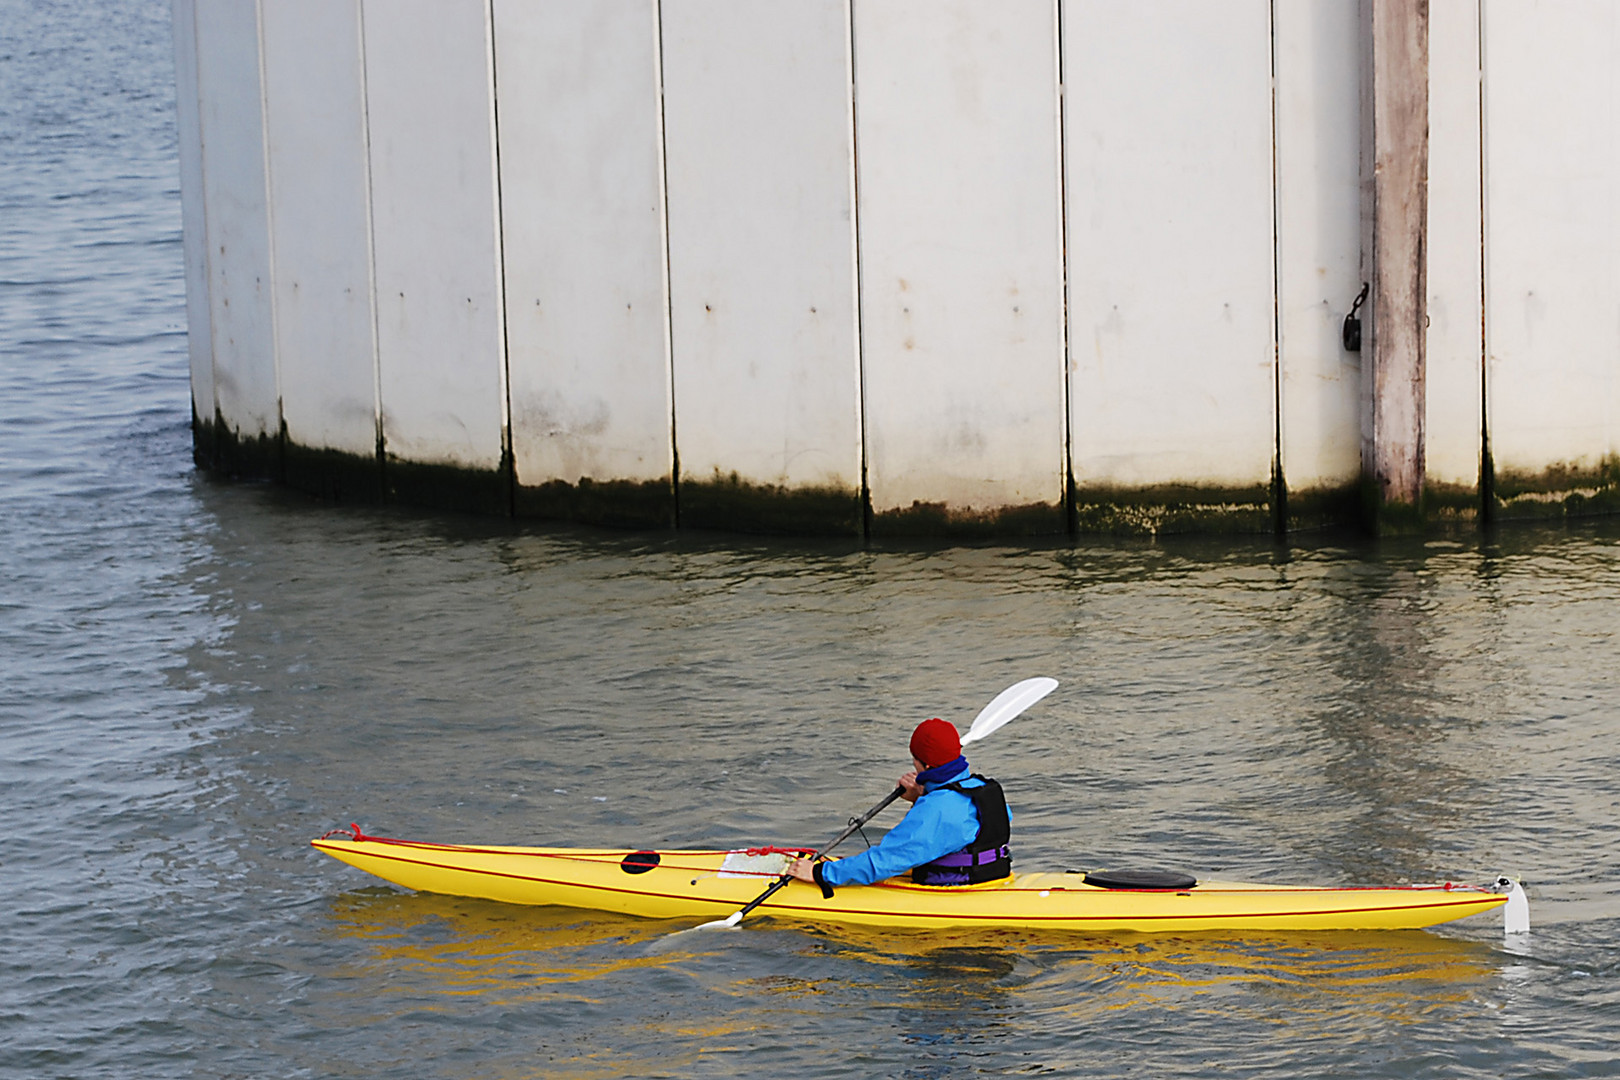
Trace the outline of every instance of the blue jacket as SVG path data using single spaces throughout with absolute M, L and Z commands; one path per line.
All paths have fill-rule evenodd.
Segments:
M 941 790 L 943 784 L 928 784 L 902 820 L 882 838 L 879 843 L 862 854 L 821 864 L 821 877 L 829 886 L 868 884 L 898 875 L 967 846 L 978 836 L 979 826 L 977 811 L 971 799 L 955 790 Z M 963 787 L 981 787 L 982 781 L 957 773 Z M 956 776 L 942 783 L 956 782 Z

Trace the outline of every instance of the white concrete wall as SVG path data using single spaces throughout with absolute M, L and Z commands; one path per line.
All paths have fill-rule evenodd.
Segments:
M 505 413 L 503 314 L 497 213 L 489 9 L 485 0 L 363 0 L 363 31 L 369 136 L 380 384 L 384 434 L 389 455 L 413 462 L 495 470 L 501 462 Z
M 1277 243 L 1277 311 L 1279 326 L 1281 463 L 1289 492 L 1341 488 L 1356 482 L 1360 469 L 1359 403 L 1360 355 L 1342 348 L 1342 323 L 1361 286 L 1359 247 L 1361 219 L 1360 162 L 1360 19 L 1357 0 L 1314 0 L 1310 3 L 1274 4 Z
M 856 344 L 848 14 L 841 0 L 664 0 L 662 33 L 675 430 L 682 478 L 703 481 L 731 472 L 751 484 L 830 487 L 856 492 L 860 483 L 859 389 Z
M 529 485 L 585 479 L 647 481 L 670 477 L 672 453 L 657 48 L 657 7 L 654 0 L 588 0 L 538 5 L 525 0 L 496 0 L 494 10 L 512 439 L 518 483 Z
M 1615 264 L 1620 255 L 1620 78 L 1620 8 L 1605 0 L 1559 0 L 1558 4 L 1489 1 L 1484 5 L 1485 81 L 1486 270 L 1489 436 L 1497 474 L 1541 471 L 1557 463 L 1586 468 L 1620 449 L 1620 287 Z
M 377 410 L 369 203 L 359 0 L 276 0 L 263 6 L 262 21 L 272 233 L 275 262 L 274 305 L 283 415 L 289 440 L 300 446 L 368 455 L 375 452 Z
M 868 480 L 873 512 L 879 515 L 923 502 L 971 516 L 1029 504 L 1060 505 L 1063 493 L 1063 430 L 1061 212 L 1055 8 L 1051 0 L 1008 0 L 992 5 L 966 0 L 857 0 L 854 9 L 863 347 Z
M 199 112 L 195 0 L 174 0 L 171 10 L 175 50 L 178 157 L 187 321 L 190 382 L 194 415 L 204 422 L 213 423 L 216 411 L 213 380 L 209 302 L 205 202 L 202 173 L 203 159 Z
M 495 471 L 510 437 L 519 484 L 663 480 L 678 460 L 692 490 L 718 475 L 772 488 L 857 491 L 865 474 L 878 518 L 919 505 L 965 522 L 1061 501 L 1065 463 L 1082 491 L 1200 484 L 1251 493 L 1266 486 L 1277 453 L 1292 492 L 1341 488 L 1358 473 L 1357 363 L 1339 348 L 1339 324 L 1359 285 L 1366 193 L 1356 191 L 1365 77 L 1358 1 L 1200 3 L 1195 0 L 575 0 L 176 0 L 173 7 L 192 389 L 197 413 L 248 439 L 287 431 L 296 445 L 371 455 L 379 421 L 396 460 Z M 1468 492 L 1477 482 L 1485 415 L 1499 477 L 1592 468 L 1620 449 L 1620 66 L 1620 10 L 1598 0 L 1489 0 L 1431 5 L 1426 461 L 1429 480 Z M 505 498 L 497 482 L 466 501 L 495 509 Z
M 1429 322 L 1426 344 L 1426 473 L 1429 483 L 1476 489 L 1479 481 L 1483 415 L 1482 411 L 1481 256 L 1479 21 L 1476 3 L 1436 2 L 1429 6 L 1429 121 L 1427 307 Z
M 1188 484 L 1246 487 L 1268 484 L 1275 443 L 1274 284 L 1270 5 L 1264 0 L 1201 3 L 1194 0 L 1066 0 L 1063 11 L 1065 79 L 1072 468 L 1077 487 Z
M 204 157 L 201 174 L 206 223 L 210 342 L 215 400 L 228 428 L 243 439 L 274 435 L 280 430 L 272 303 L 272 277 L 265 167 L 257 3 L 253 0 L 208 0 L 195 4 L 199 133 Z

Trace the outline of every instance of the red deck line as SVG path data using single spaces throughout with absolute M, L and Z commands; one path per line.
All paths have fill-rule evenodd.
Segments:
M 488 848 L 415 841 L 366 835 L 360 840 L 343 837 L 342 842 L 347 844 L 374 842 L 424 850 L 482 854 L 521 858 L 545 858 L 605 865 L 619 864 L 628 855 L 646 852 L 661 855 L 708 854 L 730 854 L 732 851 L 712 852 L 699 849 L 681 849 L 658 851 L 651 849 L 578 849 L 565 852 L 537 850 L 514 850 L 510 848 Z M 717 872 L 717 868 L 662 862 L 657 868 L 710 873 Z M 735 870 L 726 873 L 739 875 L 775 877 L 780 875 L 758 871 Z M 326 841 L 325 837 L 312 840 L 311 844 L 320 848 Z M 535 878 L 527 880 L 549 880 Z M 805 848 L 807 852 L 815 849 Z

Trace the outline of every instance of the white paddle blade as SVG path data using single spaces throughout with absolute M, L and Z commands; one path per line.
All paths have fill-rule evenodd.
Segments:
M 978 714 L 968 732 L 960 741 L 964 747 L 993 733 L 1047 695 L 1059 685 L 1057 680 L 1047 677 L 1036 677 L 1021 681 L 1000 693 Z
M 738 911 L 724 919 L 711 921 L 692 928 L 693 930 L 726 929 L 734 928 L 739 925 L 742 919 L 742 913 Z

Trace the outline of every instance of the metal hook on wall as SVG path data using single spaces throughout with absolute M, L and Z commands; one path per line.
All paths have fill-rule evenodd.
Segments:
M 1370 283 L 1364 282 L 1361 289 L 1344 321 L 1342 329 L 1342 342 L 1345 350 L 1351 352 L 1361 352 L 1362 336 L 1362 326 L 1358 311 L 1369 295 Z

